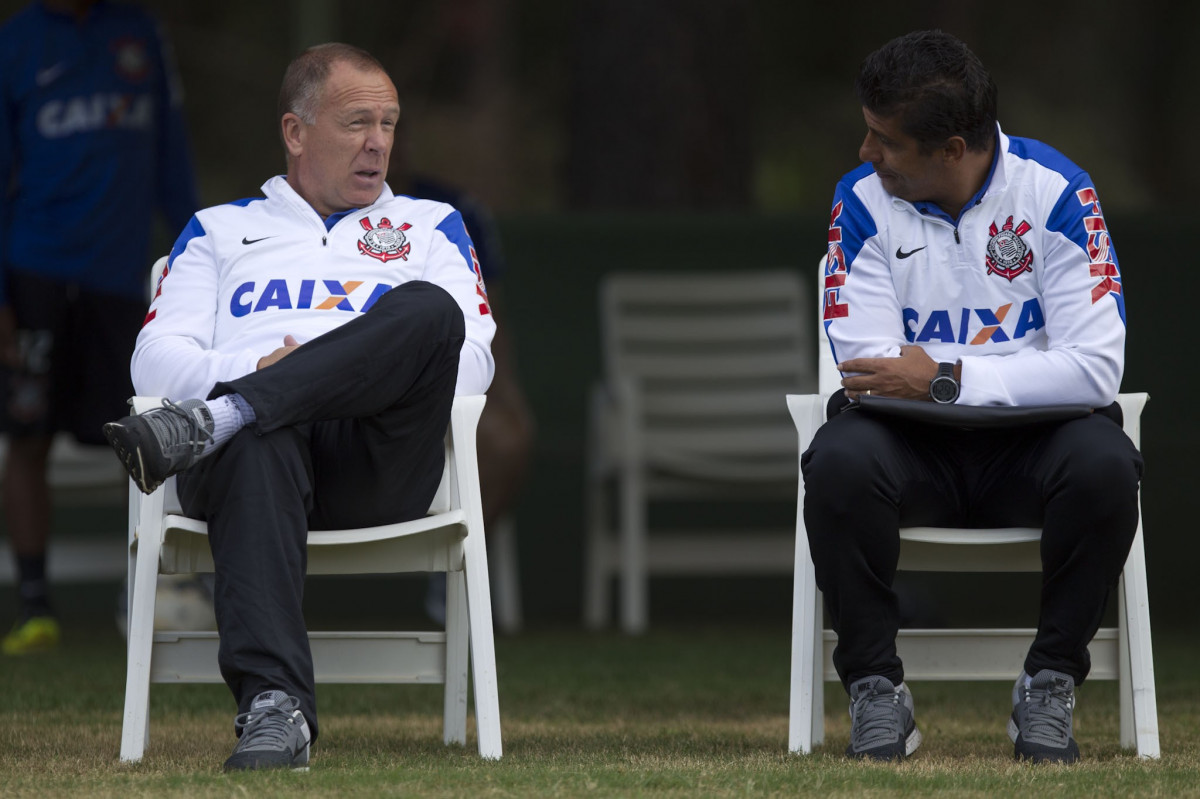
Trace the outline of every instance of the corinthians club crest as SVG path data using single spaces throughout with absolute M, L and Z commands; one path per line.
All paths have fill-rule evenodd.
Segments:
M 1032 271 L 1031 265 L 1034 255 L 1022 237 L 1032 227 L 1024 220 L 1014 228 L 1013 216 L 1009 216 L 1003 226 L 999 230 L 993 221 L 989 228 L 990 238 L 987 245 L 987 255 L 985 259 L 987 267 L 987 274 L 999 274 L 1011 282 L 1017 276 L 1026 271 Z
M 406 260 L 411 248 L 403 231 L 410 229 L 412 225 L 404 222 L 398 227 L 393 227 L 389 219 L 385 217 L 380 219 L 378 227 L 373 227 L 368 216 L 359 221 L 366 233 L 358 243 L 358 248 L 361 253 L 377 259 L 384 263 L 395 258 Z

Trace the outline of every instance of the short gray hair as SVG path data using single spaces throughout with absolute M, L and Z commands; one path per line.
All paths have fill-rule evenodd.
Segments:
M 315 122 L 317 109 L 321 99 L 321 92 L 334 64 L 344 62 L 361 71 L 377 71 L 387 76 L 387 71 L 377 59 L 365 50 L 348 44 L 334 42 L 312 46 L 295 58 L 288 66 L 281 87 L 278 104 L 278 118 L 290 112 L 309 125 Z

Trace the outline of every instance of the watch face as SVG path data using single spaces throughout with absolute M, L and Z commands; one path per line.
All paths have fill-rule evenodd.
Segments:
M 930 393 L 931 397 L 935 402 L 944 403 L 951 403 L 957 398 L 959 391 L 958 385 L 952 377 L 939 376 L 932 381 L 930 387 Z

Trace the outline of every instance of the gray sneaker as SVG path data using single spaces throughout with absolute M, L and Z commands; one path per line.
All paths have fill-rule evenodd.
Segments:
M 845 754 L 849 757 L 879 760 L 903 759 L 917 750 L 922 739 L 914 719 L 914 701 L 905 683 L 895 686 L 883 676 L 870 676 L 854 682 L 850 687 L 851 738 Z
M 299 700 L 278 689 L 258 694 L 253 701 L 249 712 L 237 715 L 234 726 L 240 731 L 240 739 L 233 752 L 224 765 L 224 771 L 279 769 L 308 770 L 311 735 L 306 719 L 299 709 Z
M 1013 711 L 1008 724 L 1009 737 L 1014 743 L 1014 757 L 1019 760 L 1028 759 L 1035 763 L 1050 762 L 1072 763 L 1080 759 L 1079 747 L 1072 735 L 1073 709 L 1075 703 L 1073 678 L 1060 672 L 1044 669 L 1034 675 L 1027 686 L 1024 672 L 1019 676 L 1013 690 Z
M 163 399 L 163 407 L 105 424 L 103 430 L 105 436 L 118 455 L 131 477 L 144 493 L 150 494 L 169 477 L 190 467 L 201 455 L 213 439 L 214 421 L 203 400 L 191 399 L 176 403 Z

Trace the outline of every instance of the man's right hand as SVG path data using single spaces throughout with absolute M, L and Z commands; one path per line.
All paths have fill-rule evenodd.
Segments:
M 277 349 L 268 355 L 259 359 L 257 369 L 261 370 L 285 357 L 300 346 L 296 338 L 290 334 L 285 336 L 284 341 L 284 346 Z
M 854 398 L 861 394 L 869 394 L 907 399 L 930 400 L 929 383 L 937 373 L 938 366 L 921 346 L 905 345 L 900 348 L 900 356 L 887 358 L 857 358 L 840 363 L 836 366 L 841 372 L 852 373 L 841 381 L 848 397 Z M 960 372 L 956 369 L 956 380 Z

